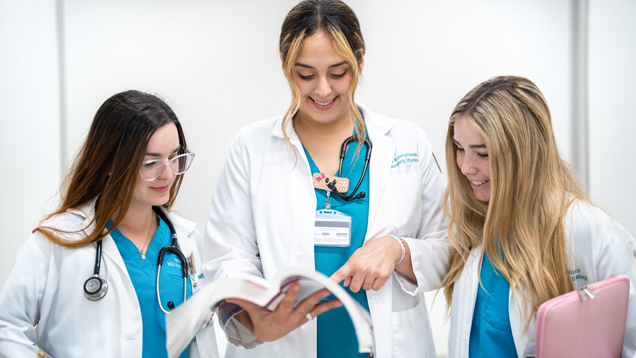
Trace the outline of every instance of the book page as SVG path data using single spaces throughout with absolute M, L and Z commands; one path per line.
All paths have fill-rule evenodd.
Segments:
M 351 317 L 358 340 L 359 352 L 364 353 L 373 353 L 374 343 L 372 323 L 369 313 L 340 286 L 321 273 L 297 268 L 293 268 L 280 271 L 271 283 L 261 278 L 235 278 L 219 280 L 208 284 L 191 297 L 184 303 L 174 309 L 166 315 L 167 348 L 169 357 L 177 357 L 188 345 L 198 332 L 206 326 L 210 319 L 213 310 L 227 298 L 237 298 L 249 301 L 271 310 L 275 310 L 283 299 L 285 293 L 293 283 L 298 283 L 302 286 L 296 303 L 323 288 L 328 289 L 334 296 L 340 300 Z M 231 317 L 219 317 L 220 321 L 226 321 Z

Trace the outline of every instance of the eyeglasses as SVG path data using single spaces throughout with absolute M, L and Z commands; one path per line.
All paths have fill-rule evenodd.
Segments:
M 147 181 L 152 181 L 159 177 L 164 171 L 166 166 L 170 168 L 175 175 L 180 175 L 186 172 L 191 165 L 195 154 L 186 149 L 186 153 L 181 154 L 174 157 L 169 160 L 155 159 L 143 162 L 140 170 L 142 178 Z

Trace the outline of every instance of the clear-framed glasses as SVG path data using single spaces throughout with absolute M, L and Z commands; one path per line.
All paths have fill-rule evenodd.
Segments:
M 163 172 L 165 170 L 166 166 L 170 168 L 175 175 L 180 175 L 186 172 L 191 165 L 195 154 L 186 149 L 186 153 L 181 154 L 174 157 L 169 160 L 156 159 L 145 161 L 143 162 L 140 170 L 142 178 L 147 181 L 152 181 L 159 177 Z

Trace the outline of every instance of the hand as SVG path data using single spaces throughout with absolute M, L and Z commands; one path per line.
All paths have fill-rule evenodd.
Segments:
M 285 295 L 281 303 L 275 311 L 271 311 L 245 300 L 239 299 L 228 299 L 225 301 L 238 305 L 245 310 L 235 316 L 237 320 L 251 332 L 255 337 L 264 342 L 268 342 L 280 339 L 293 330 L 308 322 L 307 313 L 311 314 L 312 317 L 316 317 L 329 310 L 343 305 L 339 300 L 330 300 L 326 302 L 320 303 L 319 302 L 330 295 L 330 291 L 323 289 L 316 292 L 306 298 L 295 307 L 294 306 L 295 301 L 300 290 L 300 284 L 293 284 Z
M 372 241 L 358 249 L 352 254 L 347 262 L 337 271 L 331 277 L 332 280 L 338 283 L 345 279 L 344 286 L 350 286 L 351 292 L 358 292 L 361 288 L 365 290 L 379 290 L 392 275 L 396 266 L 396 262 L 400 260 L 402 253 L 402 249 L 398 242 L 393 238 L 389 236 L 384 236 Z

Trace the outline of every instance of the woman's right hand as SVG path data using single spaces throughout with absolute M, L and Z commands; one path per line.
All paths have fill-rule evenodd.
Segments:
M 263 342 L 268 342 L 280 339 L 295 329 L 309 321 L 307 314 L 309 313 L 313 319 L 328 310 L 342 306 L 342 303 L 336 299 L 320 303 L 318 302 L 332 294 L 327 289 L 323 289 L 316 292 L 307 297 L 294 308 L 294 304 L 301 288 L 299 284 L 295 284 L 286 292 L 285 296 L 276 310 L 271 311 L 245 300 L 239 299 L 227 299 L 226 302 L 235 304 L 245 309 L 234 317 L 256 337 Z

